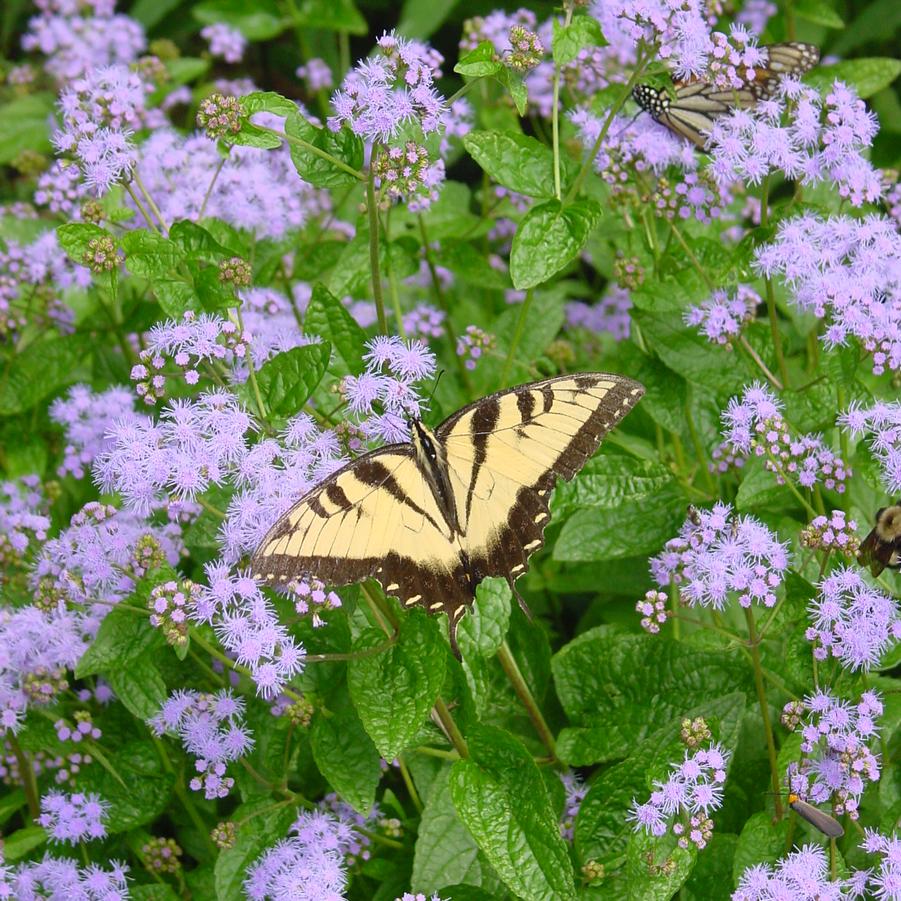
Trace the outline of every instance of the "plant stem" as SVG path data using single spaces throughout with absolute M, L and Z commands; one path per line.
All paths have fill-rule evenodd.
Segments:
M 552 139 L 554 186 L 555 196 L 559 201 L 562 197 L 560 167 L 559 115 L 559 101 L 561 69 L 559 64 L 555 61 L 553 78 L 552 119 Z M 573 2 L 566 2 L 565 7 L 564 29 L 571 24 L 573 13 Z
M 521 305 L 514 333 L 502 371 L 498 388 L 507 387 L 514 356 L 523 334 L 528 313 L 533 297 L 533 292 L 531 288 L 526 292 L 526 296 Z
M 506 640 L 504 640 L 497 652 L 498 659 L 515 692 L 525 708 L 542 742 L 546 747 L 553 762 L 558 763 L 554 736 L 547 724 L 530 689 L 525 681 Z
M 784 386 L 776 376 L 771 372 L 762 359 L 746 339 L 744 335 L 739 335 L 738 341 L 740 345 L 762 371 L 770 383 L 778 390 L 783 390 Z
M 130 183 L 123 181 L 123 186 L 125 190 L 129 195 L 137 207 L 139 212 L 145 220 L 148 227 L 158 234 L 160 234 L 160 230 L 156 223 L 149 214 L 134 191 Z
M 789 380 L 779 327 L 774 286 L 769 276 L 765 276 L 767 310 L 777 363 L 782 383 L 785 388 L 789 388 Z M 769 220 L 768 198 L 769 194 L 769 175 L 763 179 L 761 203 L 761 227 L 767 227 Z
M 260 130 L 274 135 L 290 144 L 296 145 L 331 164 L 361 181 L 366 180 L 366 174 L 350 166 L 340 159 L 317 147 L 311 143 L 295 135 L 290 135 L 285 132 L 259 125 L 254 126 Z
M 216 168 L 206 191 L 197 217 L 198 221 L 203 220 L 207 206 L 212 194 L 213 189 L 226 162 L 232 145 L 227 145 L 227 150 L 220 160 Z
M 132 176 L 134 181 L 138 186 L 147 202 L 148 205 L 156 216 L 164 233 L 168 234 L 169 228 L 160 210 L 150 194 L 144 186 L 136 169 L 135 169 Z
M 753 612 L 750 608 L 745 608 L 744 612 L 748 629 L 749 640 L 748 645 L 751 657 L 756 691 L 764 727 L 773 789 L 775 793 L 774 803 L 777 819 L 781 819 L 784 814 L 781 797 L 775 741 L 770 718 L 762 670 L 760 652 L 760 641 L 757 635 Z
M 407 336 L 403 324 L 403 318 L 398 289 L 397 278 L 392 265 L 390 254 L 386 255 L 386 266 L 391 300 L 395 318 L 395 331 L 405 340 Z M 385 231 L 385 238 L 386 246 L 390 247 L 391 240 L 390 221 L 390 207 L 386 214 Z
M 12 732 L 7 732 L 7 740 L 16 759 L 28 806 L 29 815 L 32 820 L 36 819 L 40 814 L 40 807 L 36 779 L 31 759 L 23 750 Z
M 461 758 L 468 758 L 469 754 L 468 747 L 462 734 L 456 724 L 450 712 L 442 698 L 439 696 L 436 701 L 433 709 L 443 728 L 451 742 Z
M 419 814 L 423 812 L 423 804 L 414 784 L 408 768 L 402 754 L 398 758 L 398 765 L 404 782 L 411 799 Z
M 379 224 L 374 185 L 375 175 L 370 162 L 370 171 L 366 186 L 367 200 L 367 208 L 369 223 L 369 245 L 372 289 L 377 314 L 379 330 L 382 334 L 388 334 L 388 329 L 382 290 L 379 256 Z M 378 145 L 374 144 L 372 150 L 373 158 L 377 150 Z
M 811 517 L 817 517 L 817 512 L 803 496 L 785 472 L 779 461 L 767 450 L 766 455 L 768 459 L 774 466 L 786 485 L 805 509 Z

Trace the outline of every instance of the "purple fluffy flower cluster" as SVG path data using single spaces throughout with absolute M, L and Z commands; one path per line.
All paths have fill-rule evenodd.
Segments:
M 699 329 L 703 335 L 711 341 L 723 345 L 731 345 L 739 336 L 743 327 L 754 319 L 757 306 L 761 303 L 761 297 L 748 285 L 740 284 L 733 293 L 718 289 L 706 300 L 700 304 L 692 307 L 683 315 L 685 323 Z
M 130 175 L 137 159 L 137 151 L 132 139 L 134 132 L 144 126 L 160 124 L 161 119 L 146 109 L 146 100 L 150 88 L 137 73 L 122 65 L 90 69 L 84 76 L 73 80 L 60 94 L 59 103 L 64 127 L 55 133 L 53 140 L 58 152 L 73 154 L 80 166 L 87 186 L 100 197 L 116 183 Z
M 901 492 L 901 401 L 890 403 L 878 403 L 867 410 L 858 405 L 853 405 L 839 417 L 839 424 L 856 436 L 867 435 L 867 442 L 881 469 L 883 480 L 892 493 Z
M 861 669 L 867 670 L 878 664 L 883 655 L 901 638 L 901 620 L 897 600 L 866 583 L 857 570 L 844 567 L 832 571 L 819 585 L 819 592 L 808 608 L 812 625 L 806 630 L 805 637 L 815 643 L 814 656 L 821 661 L 831 656 L 841 661 L 842 665 L 854 671 Z
M 847 520 L 845 512 L 838 509 L 831 511 L 828 518 L 824 515 L 815 517 L 806 528 L 801 531 L 799 538 L 802 546 L 818 550 L 833 551 L 841 555 L 852 558 L 856 556 L 860 543 L 856 535 L 857 524 L 855 520 Z
M 439 53 L 423 43 L 402 38 L 392 32 L 383 34 L 376 42 L 376 54 L 360 62 L 346 77 L 332 99 L 334 114 L 328 121 L 329 127 L 336 131 L 346 122 L 354 133 L 370 141 L 385 143 L 397 136 L 402 127 L 410 123 L 417 123 L 425 134 L 441 129 L 446 104 L 434 86 L 435 79 L 440 77 L 443 58 Z
M 789 298 L 801 309 L 827 321 L 822 339 L 828 348 L 845 345 L 855 336 L 872 356 L 874 373 L 880 374 L 887 369 L 894 372 L 901 370 L 901 236 L 889 218 L 873 215 L 858 219 L 838 215 L 823 219 L 813 214 L 805 214 L 780 224 L 775 241 L 757 249 L 755 266 L 767 277 L 782 276 L 790 291 Z
M 49 411 L 50 418 L 63 427 L 67 443 L 63 452 L 63 461 L 56 472 L 61 476 L 70 475 L 78 479 L 83 477 L 98 455 L 108 450 L 110 446 L 109 431 L 117 424 L 136 419 L 133 393 L 122 387 L 114 386 L 95 394 L 88 385 L 79 384 L 71 388 L 66 396 L 58 398 L 51 404 Z
M 595 304 L 590 304 L 580 301 L 571 301 L 566 303 L 565 308 L 566 317 L 569 327 L 582 328 L 597 334 L 609 334 L 617 341 L 625 340 L 630 336 L 632 302 L 630 292 L 624 288 L 611 286 L 602 298 Z
M 801 761 L 788 764 L 789 790 L 818 805 L 831 800 L 833 812 L 838 816 L 848 814 L 851 819 L 858 819 L 858 803 L 867 783 L 877 781 L 880 774 L 880 760 L 867 745 L 878 738 L 878 728 L 874 720 L 883 714 L 883 705 L 880 696 L 874 691 L 865 692 L 855 705 L 836 698 L 828 692 L 820 691 L 804 699 L 803 705 L 809 716 L 802 726 Z
M 225 62 L 233 64 L 241 62 L 247 45 L 247 40 L 240 31 L 224 23 L 214 23 L 203 28 L 200 33 L 202 38 L 209 42 L 209 53 L 214 57 L 223 59 Z
M 184 136 L 164 128 L 155 130 L 140 147 L 136 173 L 149 194 L 155 199 L 166 222 L 188 219 L 196 221 L 204 216 L 215 217 L 237 227 L 249 230 L 259 238 L 283 238 L 288 232 L 301 228 L 310 220 L 328 209 L 330 202 L 328 193 L 312 186 L 300 178 L 286 148 L 264 151 L 257 148 L 234 146 L 224 161 L 218 153 L 216 142 L 200 134 Z M 135 225 L 148 227 L 141 212 L 136 208 Z
M 649 800 L 641 804 L 634 798 L 627 819 L 635 824 L 634 829 L 658 837 L 670 831 L 677 837 L 679 846 L 685 848 L 693 846 L 703 850 L 712 835 L 713 823 L 709 814 L 721 807 L 729 755 L 719 744 L 713 744 L 708 749 L 685 750 L 683 762 L 672 765 L 672 773 L 666 781 L 655 780 Z
M 877 120 L 851 88 L 837 81 L 824 100 L 815 89 L 803 86 L 797 79 L 784 78 L 772 97 L 764 100 L 751 109 L 737 109 L 715 120 L 710 133 L 711 172 L 719 184 L 730 184 L 736 181 L 758 184 L 771 172 L 776 171 L 809 185 L 829 180 L 835 183 L 839 194 L 857 206 L 877 200 L 882 192 L 878 172 L 863 155 L 863 150 L 871 145 L 878 128 Z M 788 124 L 781 124 L 788 113 Z
M 292 678 L 303 670 L 306 654 L 302 645 L 297 644 L 279 620 L 277 611 L 248 572 L 232 573 L 225 562 L 211 562 L 204 567 L 209 585 L 200 588 L 195 607 L 188 612 L 195 621 L 211 623 L 220 642 L 239 664 L 249 669 L 259 695 L 268 700 L 277 697 Z
M 40 479 L 33 474 L 15 480 L 0 483 L 0 563 L 7 572 L 0 575 L 0 585 L 6 580 L 15 564 L 21 565 L 40 542 L 46 540 L 51 524 L 47 511 L 49 504 L 41 488 Z
M 810 489 L 821 482 L 826 488 L 842 493 L 851 470 L 839 456 L 826 446 L 821 436 L 813 434 L 792 435 L 782 413 L 782 403 L 767 388 L 755 382 L 738 397 L 731 398 L 726 409 L 722 414 L 723 432 L 723 443 L 713 455 L 717 459 L 725 454 L 766 457 L 765 467 L 776 475 L 777 484 L 784 484 L 787 477 L 797 481 L 802 487 Z
M 104 823 L 110 805 L 94 793 L 78 793 L 68 794 L 52 788 L 41 799 L 41 813 L 36 822 L 47 831 L 51 841 L 73 844 L 103 838 L 107 835 Z
M 292 834 L 264 853 L 249 869 L 244 884 L 244 889 L 250 901 L 277 901 L 288 897 L 330 900 L 343 898 L 347 879 L 344 857 L 347 844 L 351 841 L 351 828 L 346 824 L 324 812 L 301 812 L 291 828 Z
M 415 338 L 429 339 L 442 337 L 444 333 L 444 321 L 447 313 L 429 304 L 421 303 L 403 316 L 403 329 L 406 334 Z
M 864 841 L 859 845 L 866 853 L 881 855 L 878 869 L 870 868 L 854 872 L 846 883 L 846 896 L 849 901 L 871 896 L 881 901 L 901 901 L 901 841 L 894 832 L 889 837 L 872 829 L 864 829 Z
M 379 336 L 367 342 L 367 350 L 364 356 L 366 371 L 358 377 L 350 376 L 343 380 L 341 390 L 351 413 L 361 418 L 360 427 L 366 438 L 389 442 L 409 440 L 408 418 L 421 416 L 423 400 L 416 383 L 433 377 L 436 370 L 436 358 L 424 343 L 418 340 L 405 341 L 395 336 Z
M 319 803 L 319 809 L 332 817 L 348 829 L 342 848 L 347 867 L 351 867 L 363 863 L 371 858 L 372 838 L 367 834 L 375 828 L 382 817 L 382 812 L 377 802 L 373 804 L 366 813 L 359 812 L 346 802 L 341 800 L 335 792 L 328 792 Z
M 314 93 L 333 87 L 333 78 L 331 68 L 322 58 L 314 57 L 302 66 L 298 67 L 295 74 L 304 81 L 309 92 Z
M 50 167 L 38 177 L 33 199 L 36 206 L 45 207 L 51 212 L 61 214 L 69 218 L 77 220 L 81 218 L 81 205 L 89 195 L 89 190 L 84 181 L 80 167 L 71 161 L 65 160 L 56 160 Z
M 409 141 L 402 145 L 394 145 L 382 149 L 372 162 L 372 168 L 383 205 L 390 205 L 393 201 L 404 200 L 411 211 L 422 212 L 438 199 L 440 187 L 445 179 L 445 166 L 443 160 L 431 161 L 426 146 Z
M 765 525 L 751 516 L 734 516 L 730 505 L 718 501 L 711 510 L 693 510 L 683 525 L 678 536 L 667 542 L 663 551 L 650 560 L 651 575 L 662 589 L 672 583 L 679 586 L 682 601 L 690 606 L 712 607 L 717 610 L 723 609 L 730 597 L 736 597 L 740 605 L 746 608 L 756 602 L 772 608 L 776 602 L 776 592 L 782 581 L 788 565 L 787 547 Z
M 187 751 L 196 757 L 195 766 L 198 775 L 189 782 L 193 791 L 203 790 L 207 799 L 225 798 L 234 785 L 234 779 L 225 775 L 228 763 L 241 758 L 253 748 L 254 740 L 243 722 L 244 700 L 232 694 L 230 690 L 224 689 L 215 694 L 187 690 L 174 692 L 149 724 L 156 735 L 175 734 L 181 739 Z
M 22 39 L 22 48 L 27 51 L 39 53 L 47 57 L 42 68 L 62 83 L 83 76 L 91 69 L 116 64 L 127 65 L 135 61 L 146 45 L 145 33 L 139 22 L 127 16 L 114 14 L 115 3 L 110 0 L 86 0 L 80 3 L 69 0 L 35 0 L 40 14 L 29 20 L 28 29 Z
M 68 899 L 80 901 L 127 901 L 129 894 L 127 883 L 128 866 L 115 860 L 108 861 L 108 870 L 94 863 L 81 867 L 72 859 L 57 859 L 47 855 L 40 861 L 29 861 L 20 864 L 16 867 L 0 866 L 0 899 L 10 899 L 14 901 L 38 901 L 42 899 Z
M 575 821 L 580 809 L 582 802 L 589 791 L 589 787 L 576 772 L 559 773 L 565 792 L 565 797 L 563 810 L 560 821 L 560 831 L 563 838 L 568 841 L 573 842 Z
M 830 881 L 830 869 L 825 850 L 820 845 L 805 845 L 799 850 L 793 851 L 780 860 L 775 867 L 769 864 L 757 864 L 747 868 L 740 877 L 738 888 L 732 895 L 732 901 L 772 901 L 777 898 L 795 901 L 844 901 L 841 884 Z
M 457 356 L 463 359 L 465 368 L 471 371 L 474 370 L 485 352 L 493 350 L 496 346 L 496 337 L 492 334 L 471 323 L 464 332 L 458 339 L 456 349 Z

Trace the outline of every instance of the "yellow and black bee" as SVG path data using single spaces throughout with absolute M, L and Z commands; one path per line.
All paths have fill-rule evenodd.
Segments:
M 878 576 L 884 568 L 901 569 L 901 499 L 897 503 L 877 510 L 874 527 L 859 546 L 858 561 L 861 565 L 868 566 L 873 576 Z

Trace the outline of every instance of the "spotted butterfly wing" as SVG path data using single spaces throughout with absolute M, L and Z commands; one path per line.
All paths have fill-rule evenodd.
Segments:
M 412 441 L 388 446 L 359 457 L 320 483 L 276 522 L 252 557 L 252 573 L 275 587 L 309 575 L 336 586 L 374 577 L 388 594 L 398 597 L 404 605 L 448 614 L 453 644 L 458 622 L 474 598 L 476 586 L 487 576 L 503 576 L 512 582 L 527 569 L 529 555 L 540 547 L 549 517 L 548 499 L 557 478 L 571 479 L 595 451 L 603 438 L 632 408 L 645 391 L 639 383 L 615 374 L 591 373 L 554 378 L 499 392 L 462 408 L 433 431 L 414 420 Z
M 755 75 L 738 88 L 724 89 L 704 80 L 694 80 L 676 83 L 673 97 L 666 90 L 640 83 L 633 89 L 633 97 L 637 104 L 657 121 L 703 149 L 716 118 L 738 108 L 746 109 L 771 96 L 783 76 L 801 74 L 813 68 L 819 60 L 819 50 L 813 45 L 797 42 L 767 45 L 768 58 L 766 65 L 755 70 Z

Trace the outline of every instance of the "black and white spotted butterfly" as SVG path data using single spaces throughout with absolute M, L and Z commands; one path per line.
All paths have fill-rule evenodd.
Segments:
M 737 108 L 747 109 L 772 96 L 782 77 L 788 75 L 799 75 L 812 69 L 819 62 L 819 49 L 813 45 L 796 41 L 765 46 L 769 56 L 766 66 L 756 68 L 754 77 L 738 88 L 724 89 L 702 79 L 677 83 L 672 92 L 645 84 L 636 85 L 632 93 L 634 101 L 655 120 L 703 149 L 716 118 Z

